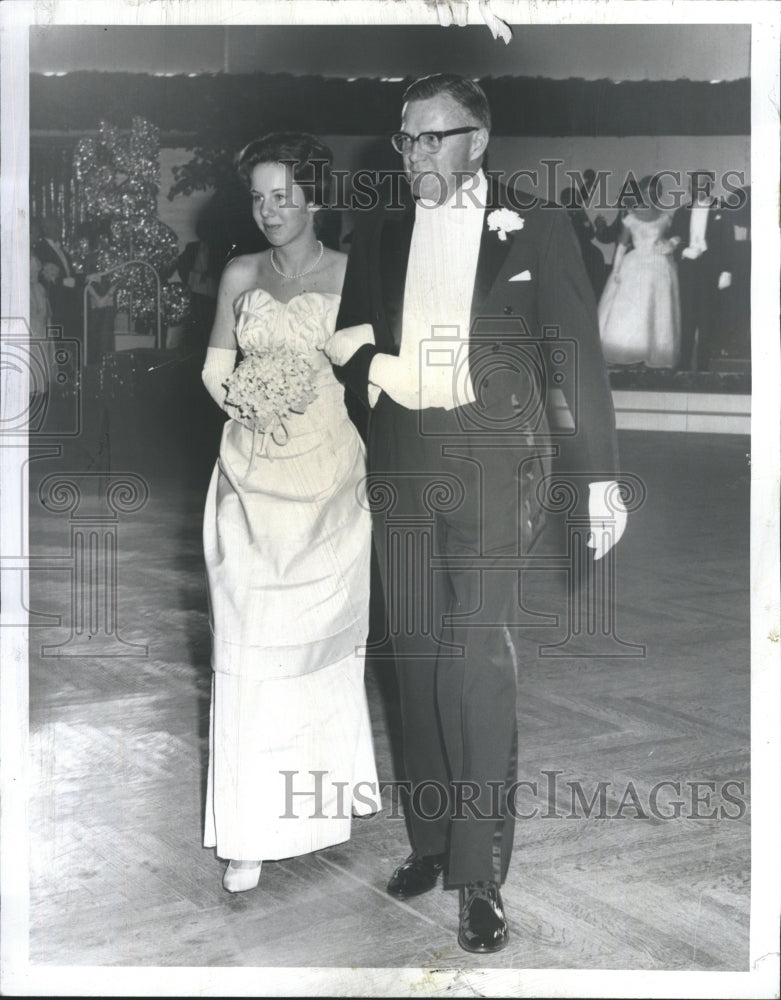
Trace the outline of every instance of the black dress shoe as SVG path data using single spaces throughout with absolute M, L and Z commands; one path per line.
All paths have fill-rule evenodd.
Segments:
M 499 951 L 507 944 L 509 933 L 498 884 L 488 881 L 471 882 L 460 889 L 460 914 L 458 942 L 463 949 L 470 952 L 484 953 Z
M 419 856 L 414 852 L 393 873 L 387 886 L 387 892 L 397 898 L 404 899 L 424 893 L 434 888 L 438 878 L 444 868 L 445 858 L 443 854 L 435 855 Z

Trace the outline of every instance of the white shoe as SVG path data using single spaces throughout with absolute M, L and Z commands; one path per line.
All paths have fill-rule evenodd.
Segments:
M 260 876 L 262 862 L 237 862 L 230 860 L 223 876 L 223 888 L 227 891 L 233 893 L 251 890 L 258 885 Z

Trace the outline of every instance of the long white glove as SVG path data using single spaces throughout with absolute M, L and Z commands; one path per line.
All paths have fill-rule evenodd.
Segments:
M 373 328 L 371 324 L 366 323 L 355 326 L 347 327 L 337 331 L 323 344 L 323 351 L 333 364 L 340 367 L 345 365 L 353 356 L 358 349 L 365 344 L 375 344 Z
M 207 390 L 216 403 L 224 410 L 227 391 L 224 383 L 234 370 L 237 351 L 233 348 L 226 348 L 208 347 L 205 362 L 202 371 L 202 380 Z
M 398 357 L 385 354 L 377 354 L 372 360 L 369 371 L 368 399 L 371 407 L 375 405 L 382 389 L 398 403 L 408 408 L 419 407 L 419 393 L 412 388 L 418 386 L 419 380 Z M 370 324 L 362 324 L 337 330 L 326 342 L 323 347 L 324 353 L 334 365 L 343 366 L 350 360 L 358 349 L 364 345 L 375 343 L 373 328 Z
M 378 354 L 373 358 L 369 371 L 370 384 L 381 389 L 398 404 L 408 409 L 420 409 L 421 405 L 420 382 L 420 373 L 409 364 L 408 360 L 386 354 Z
M 625 530 L 627 519 L 627 512 L 620 494 L 618 484 L 614 481 L 600 481 L 589 484 L 589 511 L 590 531 L 587 546 L 594 549 L 594 559 L 599 560 L 618 542 Z

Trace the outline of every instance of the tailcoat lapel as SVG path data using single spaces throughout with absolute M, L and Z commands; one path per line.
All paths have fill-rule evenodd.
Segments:
M 403 210 L 386 210 L 381 234 L 380 249 L 381 299 L 385 315 L 387 319 L 396 353 L 400 348 L 403 305 L 408 261 L 415 218 L 414 201 L 408 193 L 403 199 Z
M 490 177 L 488 199 L 484 217 L 471 309 L 472 320 L 480 314 L 480 307 L 488 296 L 512 245 L 512 235 L 502 242 L 497 232 L 489 231 L 487 219 L 490 212 L 498 208 L 505 207 L 506 200 L 504 189 Z

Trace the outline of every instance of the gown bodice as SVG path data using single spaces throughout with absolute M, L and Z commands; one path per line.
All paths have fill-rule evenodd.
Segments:
M 279 301 L 262 288 L 253 288 L 240 294 L 234 302 L 235 334 L 239 348 L 245 355 L 254 351 L 286 345 L 306 355 L 318 374 L 318 382 L 328 383 L 333 377 L 331 365 L 322 349 L 325 342 L 333 334 L 340 301 L 339 294 L 306 291 L 285 302 Z
M 285 345 L 305 355 L 314 368 L 316 395 L 303 414 L 293 413 L 284 418 L 284 433 L 275 441 L 271 435 L 256 434 L 235 420 L 229 419 L 223 441 L 222 458 L 227 464 L 232 454 L 234 462 L 259 451 L 269 457 L 291 458 L 322 447 L 333 448 L 353 442 L 358 435 L 348 415 L 344 400 L 344 388 L 337 380 L 330 361 L 321 348 L 334 332 L 340 301 L 339 294 L 310 291 L 304 292 L 283 303 L 261 288 L 253 288 L 241 293 L 234 301 L 235 333 L 238 346 L 244 355 Z
M 670 216 L 664 214 L 652 219 L 642 219 L 630 212 L 624 217 L 624 223 L 629 230 L 631 234 L 634 251 L 643 254 L 656 254 L 668 252 L 669 248 L 666 238 L 666 234 L 671 224 Z

